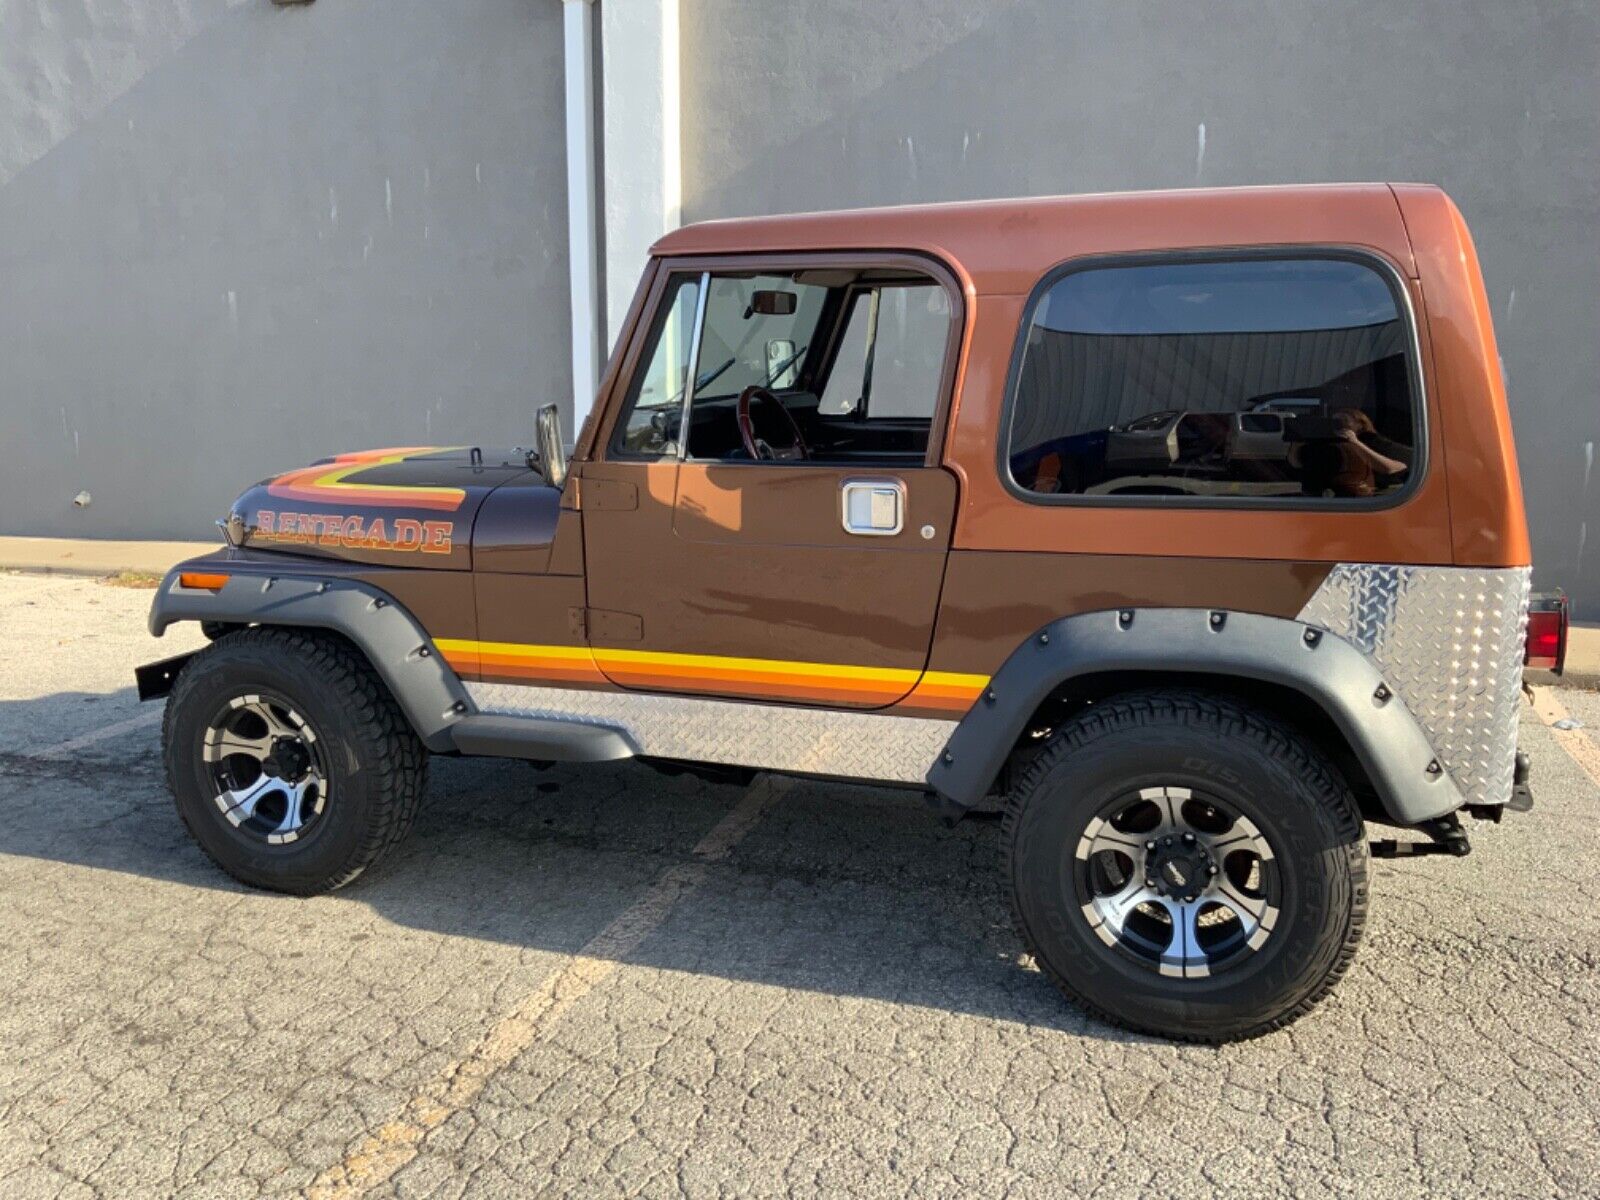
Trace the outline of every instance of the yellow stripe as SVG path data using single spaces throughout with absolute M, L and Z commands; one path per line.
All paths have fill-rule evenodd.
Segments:
M 549 660 L 593 662 L 603 666 L 654 666 L 755 671 L 800 678 L 873 680 L 909 685 L 919 682 L 979 691 L 990 682 L 987 675 L 754 658 L 564 646 L 472 641 L 463 639 L 434 639 L 440 651 L 499 655 L 536 661 Z
M 435 639 L 435 644 L 440 650 L 467 653 L 492 654 L 533 659 L 550 659 L 592 661 L 592 651 L 587 646 L 550 646 L 495 642 L 484 642 L 460 639 Z
M 422 456 L 418 451 L 409 451 L 360 462 L 335 464 L 329 472 L 317 477 L 306 486 L 356 492 L 402 488 L 409 493 L 447 497 L 456 497 L 464 494 L 462 489 L 443 485 L 421 486 L 349 482 L 344 481 L 346 476 L 377 467 L 406 461 L 410 458 Z M 420 452 L 434 454 L 460 448 L 455 447 L 441 447 Z
M 831 664 L 751 658 L 640 651 L 622 651 L 608 648 L 594 650 L 596 661 L 617 666 L 644 665 L 731 669 L 814 678 L 834 678 L 863 679 L 909 684 L 921 677 L 921 671 L 914 669 L 879 668 L 841 664 Z
M 935 671 L 926 671 L 921 676 L 920 683 L 966 688 L 976 691 L 988 686 L 991 677 L 985 675 Z

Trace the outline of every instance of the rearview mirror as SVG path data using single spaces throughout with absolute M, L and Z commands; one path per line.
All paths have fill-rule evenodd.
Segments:
M 749 306 L 746 312 L 746 318 L 752 314 L 780 316 L 791 316 L 797 311 L 797 296 L 795 292 L 767 289 L 753 291 Z
M 556 489 L 562 487 L 567 473 L 567 465 L 558 406 L 552 403 L 540 407 L 537 416 L 537 434 L 541 471 L 545 482 Z

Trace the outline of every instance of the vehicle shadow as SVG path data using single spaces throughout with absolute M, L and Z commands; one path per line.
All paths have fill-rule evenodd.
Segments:
M 762 818 L 725 859 L 706 864 L 704 880 L 627 959 L 631 963 L 745 982 L 928 1007 L 1099 1037 L 1131 1038 L 1088 1019 L 1022 959 L 1001 885 L 998 821 L 975 818 L 946 830 L 914 792 L 761 775 L 750 787 L 771 793 Z M 536 767 L 516 761 L 434 758 L 422 813 L 409 839 L 384 867 L 326 900 L 272 899 L 271 904 L 364 905 L 399 926 L 561 953 L 575 953 L 669 870 L 697 861 L 695 845 L 747 795 L 746 786 L 667 776 L 638 763 Z M 181 826 L 165 782 L 156 727 L 142 726 L 50 760 L 19 751 L 3 731 L 27 728 L 84 698 L 67 692 L 29 701 L 0 701 L 0 853 L 134 875 L 204 891 L 245 891 L 208 862 Z M 121 720 L 141 710 L 126 691 L 104 697 L 100 710 Z

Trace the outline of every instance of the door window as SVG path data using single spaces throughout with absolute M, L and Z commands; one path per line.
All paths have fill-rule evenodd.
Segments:
M 943 286 L 904 269 L 822 268 L 781 273 L 752 271 L 676 275 L 667 289 L 612 440 L 612 455 L 624 458 L 677 456 L 705 462 L 817 462 L 872 466 L 908 466 L 922 463 L 947 380 L 946 367 L 953 326 L 951 298 Z M 762 389 L 741 418 L 739 400 L 751 387 Z
M 949 297 L 941 287 L 931 284 L 879 286 L 852 294 L 844 334 L 819 404 L 819 413 L 825 416 L 855 415 L 865 419 L 932 419 L 938 403 L 950 318 Z
M 791 389 L 798 383 L 801 363 L 815 339 L 827 294 L 827 288 L 795 282 L 791 277 L 771 275 L 731 276 L 711 275 L 709 285 L 695 394 L 697 403 L 734 398 L 752 384 L 775 390 Z
M 656 458 L 677 455 L 676 437 L 681 416 L 691 358 L 693 330 L 701 286 L 700 276 L 677 276 L 670 282 L 641 367 L 637 370 L 628 393 L 624 417 L 613 440 L 613 449 L 619 456 Z

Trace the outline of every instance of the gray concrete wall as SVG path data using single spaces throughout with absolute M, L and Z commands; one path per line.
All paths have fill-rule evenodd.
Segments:
M 553 0 L 345 0 L 283 10 L 261 0 L 0 0 L 0 533 L 205 538 L 243 484 L 330 451 L 383 445 L 531 440 L 535 405 L 569 398 L 561 5 Z M 81 487 L 94 498 L 84 511 L 70 504 Z
M 331 450 L 394 444 L 526 439 L 537 403 L 569 397 L 560 13 L 557 0 L 340 0 L 281 10 L 262 0 L 0 0 L 0 533 L 202 537 L 243 482 Z M 1594 0 L 1493 5 L 1293 2 L 1227 6 L 1046 0 L 682 0 L 685 219 L 863 204 L 1147 187 L 1337 179 L 1422 179 L 1442 183 L 1462 206 L 1478 238 L 1509 379 L 1541 586 L 1566 585 L 1587 617 L 1600 617 L 1600 543 L 1600 401 L 1600 20 Z
M 684 4 L 683 50 L 685 219 L 899 202 L 1181 186 L 1364 179 L 1436 181 L 1456 199 L 1474 231 L 1490 293 L 1508 382 L 1535 547 L 1537 586 L 1565 585 L 1585 617 L 1600 620 L 1600 387 L 1600 16 L 1592 0 L 1473 5 L 1362 0 L 1344 6 L 1298 0 L 1228 5 L 1112 0 L 879 0 L 875 3 L 794 4 L 780 0 L 696 0 Z

